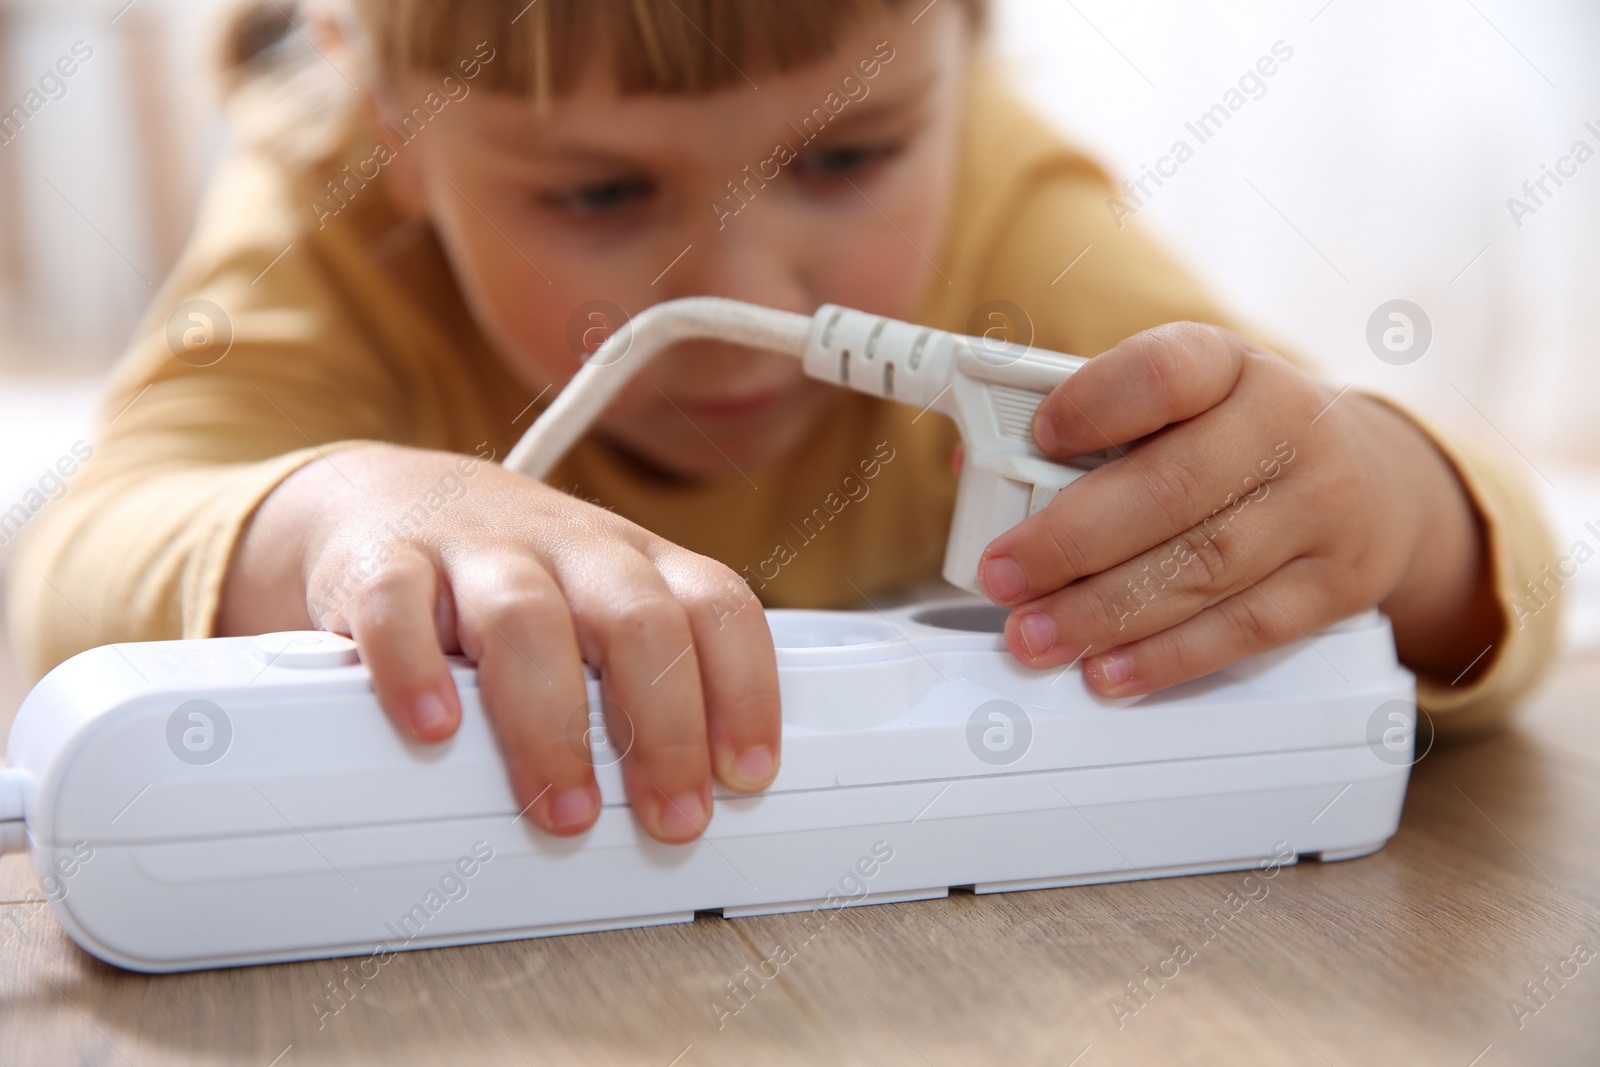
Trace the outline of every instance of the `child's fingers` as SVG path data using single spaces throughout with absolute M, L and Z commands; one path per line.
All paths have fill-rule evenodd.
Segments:
M 1045 595 L 1083 577 L 1105 571 L 1233 508 L 1251 492 L 1260 497 L 1271 490 L 1266 474 L 1281 473 L 1281 463 L 1263 470 L 1262 463 L 1275 460 L 1271 444 L 1264 443 L 1258 417 L 1245 405 L 1224 405 L 1210 410 L 1142 444 L 1133 452 L 1086 474 L 1062 490 L 1047 507 L 996 538 L 986 549 L 978 571 L 981 587 L 996 603 L 1017 604 Z
M 573 546 L 554 559 L 554 572 L 573 614 L 583 655 L 600 669 L 610 732 L 632 744 L 623 764 L 624 783 L 635 813 L 651 836 L 671 844 L 687 841 L 702 833 L 711 816 L 711 779 L 701 682 L 691 629 L 684 610 L 655 566 L 632 546 L 617 538 Z
M 1360 601 L 1330 594 L 1329 583 L 1317 573 L 1327 562 L 1314 557 L 1300 557 L 1266 578 L 1184 622 L 1139 641 L 1085 658 L 1083 670 L 1090 685 L 1107 696 L 1122 697 L 1144 694 L 1211 673 L 1247 657 L 1301 640 L 1360 609 Z
M 600 812 L 600 798 L 587 749 L 587 697 L 583 668 L 568 606 L 553 578 L 533 558 L 508 554 L 502 557 L 469 560 L 450 569 L 463 651 L 478 664 L 478 685 L 489 717 L 499 738 L 518 805 L 541 829 L 554 834 L 576 834 L 591 826 Z
M 1022 604 L 1008 617 L 1004 636 L 1019 660 L 1039 668 L 1055 666 L 1141 639 L 1181 623 L 1271 575 L 1289 561 L 1314 547 L 1312 532 L 1290 500 L 1264 494 L 1254 503 L 1245 497 L 1241 508 L 1226 510 L 1116 567 L 1084 578 L 1039 599 Z
M 363 585 L 345 614 L 380 703 L 402 729 L 420 741 L 435 742 L 450 736 L 460 723 L 459 698 L 443 657 L 434 620 L 437 594 L 436 563 L 414 546 L 400 545 L 372 578 Z
M 1068 458 L 1132 441 L 1207 410 L 1228 397 L 1239 377 L 1244 354 L 1243 341 L 1228 331 L 1197 323 L 1174 323 L 1136 334 L 1095 358 L 1052 391 L 1036 411 L 1033 423 L 1034 437 L 1048 456 Z
M 732 790 L 752 793 L 766 787 L 776 775 L 780 755 L 781 719 L 776 661 L 771 633 L 759 600 L 731 569 L 661 541 L 651 553 L 660 572 L 686 611 L 696 650 L 704 692 L 709 742 L 717 779 Z

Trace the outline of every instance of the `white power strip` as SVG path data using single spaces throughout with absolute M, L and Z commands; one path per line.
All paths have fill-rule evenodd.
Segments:
M 749 798 L 721 791 L 709 830 L 689 845 L 664 845 L 645 836 L 626 805 L 615 753 L 600 726 L 598 684 L 591 678 L 589 707 L 575 709 L 572 738 L 593 755 L 605 807 L 596 825 L 578 839 L 553 839 L 520 818 L 468 662 L 451 664 L 465 714 L 458 734 L 436 747 L 407 742 L 383 715 L 352 641 L 322 632 L 101 646 L 66 661 L 38 684 L 16 716 L 0 786 L 0 847 L 27 846 L 62 926 L 89 953 L 126 968 L 156 972 L 339 956 L 686 921 L 704 909 L 730 916 L 942 897 L 954 886 L 985 893 L 1349 858 L 1377 850 L 1396 831 L 1413 750 L 1414 679 L 1397 661 L 1388 622 L 1372 610 L 1291 647 L 1247 660 L 1211 676 L 1133 701 L 1110 702 L 1089 691 L 1078 668 L 1038 673 L 1014 660 L 998 634 L 1004 611 L 980 601 L 954 601 L 880 614 L 772 610 L 784 721 L 781 772 L 768 791 Z

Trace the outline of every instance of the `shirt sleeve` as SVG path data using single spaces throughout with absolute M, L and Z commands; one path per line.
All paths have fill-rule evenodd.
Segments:
M 347 311 L 350 297 L 327 242 L 314 239 L 275 168 L 247 154 L 224 161 L 190 245 L 113 373 L 101 407 L 92 452 L 64 495 L 38 512 L 21 537 L 8 582 L 10 629 L 22 668 L 34 678 L 79 651 L 104 642 L 210 637 L 234 541 L 256 507 L 284 478 L 304 464 L 371 439 L 392 439 L 418 407 L 395 368 L 379 359 L 373 339 Z
M 1418 678 L 1418 705 L 1429 713 L 1440 736 L 1459 736 L 1478 732 L 1504 722 L 1514 710 L 1518 699 L 1533 686 L 1558 651 L 1560 643 L 1560 603 L 1549 604 L 1549 610 L 1531 610 L 1524 585 L 1542 579 L 1541 571 L 1560 554 L 1537 493 L 1526 477 L 1503 457 L 1475 443 L 1438 429 L 1430 418 L 1386 396 L 1368 394 L 1408 418 L 1427 434 L 1454 468 L 1475 507 L 1482 526 L 1494 593 L 1503 624 L 1497 637 L 1469 667 L 1474 679 L 1464 686 L 1424 676 Z

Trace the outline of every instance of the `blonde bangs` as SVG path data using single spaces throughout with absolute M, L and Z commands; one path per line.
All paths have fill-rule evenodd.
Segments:
M 355 0 L 356 10 L 372 44 L 378 66 L 386 74 L 446 72 L 485 42 L 496 51 L 494 61 L 483 66 L 482 83 L 493 91 L 552 98 L 568 93 L 595 63 L 607 71 L 623 94 L 701 94 L 752 81 L 763 73 L 790 70 L 822 59 L 836 51 L 842 39 L 866 21 L 898 8 L 910 0 L 534 0 Z M 981 20 L 987 0 L 952 0 Z
M 701 94 L 743 84 L 758 84 L 763 75 L 802 67 L 832 55 L 865 21 L 915 5 L 923 13 L 940 2 L 964 9 L 976 33 L 984 28 L 989 0 L 496 0 L 238 0 L 219 43 L 218 64 L 232 125 L 243 140 L 267 148 L 298 169 L 309 169 L 341 153 L 358 127 L 363 86 L 358 86 L 311 42 L 317 17 L 326 17 L 358 36 L 357 47 L 377 68 L 368 73 L 392 81 L 403 74 L 471 76 L 485 90 L 549 100 L 568 94 L 594 67 L 609 75 L 623 94 Z

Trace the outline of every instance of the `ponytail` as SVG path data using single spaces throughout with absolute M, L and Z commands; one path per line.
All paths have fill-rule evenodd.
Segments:
M 354 131 L 359 118 L 359 91 L 308 41 L 323 10 L 333 10 L 334 0 L 235 0 L 226 15 L 216 54 L 227 114 L 233 130 L 242 141 L 266 149 L 293 170 L 306 172 L 338 155 Z
M 218 66 L 226 89 L 230 92 L 276 64 L 284 44 L 295 31 L 301 14 L 294 0 L 244 0 L 227 16 L 218 51 Z

